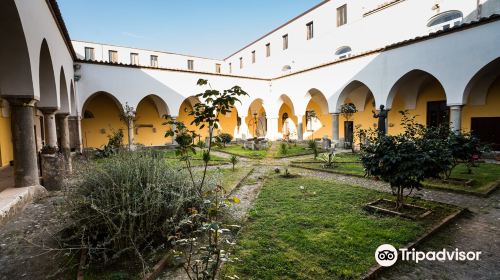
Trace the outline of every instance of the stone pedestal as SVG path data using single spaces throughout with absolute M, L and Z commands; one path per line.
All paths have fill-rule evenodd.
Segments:
M 37 163 L 37 155 L 35 142 L 36 142 L 34 130 L 34 105 L 36 101 L 30 98 L 3 97 L 9 101 L 11 112 L 11 124 L 14 160 L 14 181 L 16 187 L 21 187 L 36 186 L 40 184 L 39 179 L 39 175 Z
M 53 154 L 42 154 L 41 159 L 43 184 L 46 189 L 50 191 L 61 190 L 63 186 L 64 182 L 65 175 L 64 156 L 60 153 Z

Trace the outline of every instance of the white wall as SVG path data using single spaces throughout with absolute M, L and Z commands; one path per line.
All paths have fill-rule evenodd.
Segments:
M 79 59 L 85 59 L 85 47 L 89 47 L 94 48 L 94 60 L 99 61 L 109 62 L 109 50 L 117 51 L 118 55 L 118 63 L 127 64 L 131 64 L 131 60 L 130 53 L 137 53 L 139 56 L 139 65 L 144 66 L 151 66 L 150 59 L 151 55 L 158 56 L 158 68 L 179 69 L 187 70 L 187 60 L 194 60 L 194 71 L 214 73 L 216 72 L 216 64 L 221 64 L 221 72 L 225 73 L 229 72 L 225 68 L 224 62 L 225 61 L 194 56 L 147 50 L 142 49 L 110 45 L 87 42 L 79 41 L 72 41 L 76 53 Z

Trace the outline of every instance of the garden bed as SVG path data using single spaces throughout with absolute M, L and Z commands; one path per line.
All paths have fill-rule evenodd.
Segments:
M 268 150 L 256 150 L 244 149 L 242 145 L 227 145 L 229 146 L 219 148 L 215 148 L 212 150 L 219 152 L 228 154 L 235 155 L 246 158 L 255 159 L 262 159 L 266 157 L 267 155 Z
M 423 218 L 430 214 L 431 210 L 425 208 L 420 206 L 409 204 L 404 205 L 401 210 L 395 210 L 396 206 L 395 201 L 386 199 L 380 199 L 373 202 L 368 203 L 365 207 L 366 210 L 372 212 L 377 213 L 381 213 L 408 218 L 414 220 Z
M 248 223 L 241 230 L 234 255 L 241 261 L 226 264 L 221 276 L 239 275 L 240 279 L 358 279 L 371 270 L 376 264 L 373 254 L 379 245 L 389 243 L 399 248 L 415 242 L 460 209 L 455 206 L 422 200 L 409 199 L 408 203 L 432 210 L 430 214 L 419 220 L 412 220 L 397 216 L 377 215 L 369 214 L 362 208 L 375 197 L 390 199 L 391 195 L 360 187 L 343 184 L 331 179 L 320 179 L 309 176 L 294 179 L 284 180 L 275 175 L 266 181 L 249 215 Z M 305 197 L 303 192 L 315 194 Z

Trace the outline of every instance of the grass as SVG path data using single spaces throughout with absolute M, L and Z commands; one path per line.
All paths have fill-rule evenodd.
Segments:
M 256 159 L 261 159 L 266 157 L 268 151 L 266 150 L 259 150 L 253 151 L 255 150 L 244 149 L 242 145 L 227 145 L 229 146 L 214 149 L 214 150 L 230 154 L 232 154 L 244 157 Z
M 166 159 L 167 163 L 174 164 L 180 164 L 185 167 L 185 163 L 179 161 L 179 157 L 175 154 L 175 150 L 168 150 L 164 152 L 164 156 Z M 209 163 L 209 167 L 210 166 L 225 164 L 229 163 L 229 160 L 215 155 L 211 153 L 211 159 Z M 195 167 L 198 166 L 203 166 L 204 164 L 202 160 L 202 152 L 198 150 L 196 154 L 191 155 L 192 159 L 191 161 L 191 165 Z
M 275 176 L 266 182 L 249 216 L 248 222 L 241 231 L 235 254 L 241 261 L 225 265 L 223 273 L 227 275 L 237 275 L 242 279 L 358 279 L 376 264 L 373 254 L 379 245 L 387 243 L 399 247 L 415 240 L 430 228 L 458 209 L 453 206 L 420 200 L 408 202 L 433 209 L 433 213 L 421 220 L 415 221 L 399 217 L 383 216 L 368 213 L 361 209 L 365 204 L 379 198 L 390 198 L 389 194 L 347 185 L 332 181 L 306 177 L 294 179 L 280 179 Z M 298 189 L 302 184 L 310 195 L 306 196 Z
M 303 155 L 313 154 L 313 151 L 306 146 L 307 145 L 299 144 L 287 144 L 287 149 L 285 154 L 283 154 L 280 148 L 281 146 L 284 142 L 280 143 L 279 142 L 275 145 L 277 145 L 276 151 L 273 156 L 275 158 L 282 158 Z M 322 151 L 321 148 L 319 148 L 321 154 Z
M 467 168 L 465 164 L 459 164 L 452 172 L 450 178 L 467 179 L 473 179 L 474 181 L 471 186 L 458 185 L 446 184 L 442 184 L 435 181 L 431 182 L 424 182 L 424 185 L 428 187 L 447 190 L 466 193 L 473 194 L 487 194 L 491 187 L 496 181 L 500 180 L 500 165 L 496 164 L 488 163 L 479 163 L 477 167 L 472 167 L 472 174 L 467 174 Z
M 248 166 L 237 166 L 234 171 L 230 168 L 223 168 L 209 169 L 207 172 L 207 176 L 213 176 L 219 173 L 222 186 L 226 192 L 230 192 L 252 169 L 254 167 Z M 201 175 L 202 170 L 197 170 L 195 175 Z
M 303 167 L 323 171 L 329 172 L 346 174 L 347 175 L 364 176 L 365 172 L 364 168 L 359 159 L 359 155 L 351 153 L 338 153 L 334 158 L 334 162 L 337 162 L 337 165 L 333 168 L 323 168 L 324 163 L 316 159 L 316 161 L 313 157 L 297 161 L 293 161 L 293 165 L 297 167 Z

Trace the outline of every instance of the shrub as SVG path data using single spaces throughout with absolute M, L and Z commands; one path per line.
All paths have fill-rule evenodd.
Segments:
M 404 206 L 404 190 L 407 189 L 411 192 L 415 189 L 420 189 L 422 186 L 421 182 L 426 178 L 437 177 L 448 168 L 451 161 L 451 157 L 442 138 L 440 133 L 440 129 L 432 128 L 427 128 L 415 122 L 415 117 L 409 117 L 407 112 L 399 112 L 403 115 L 402 122 L 405 132 L 395 136 L 370 133 L 370 143 L 362 146 L 361 155 L 361 160 L 366 171 L 367 175 L 376 176 L 389 183 L 393 191 L 397 197 L 396 202 L 396 209 L 399 210 Z
M 280 144 L 279 149 L 279 154 L 282 155 L 286 155 L 288 152 L 288 147 L 287 143 L 284 143 L 284 142 Z
M 178 223 L 187 216 L 187 208 L 201 208 L 202 202 L 191 183 L 187 180 L 186 174 L 167 165 L 161 158 L 154 155 L 148 151 L 139 152 L 120 152 L 115 156 L 104 160 L 98 163 L 86 161 L 74 170 L 79 171 L 68 186 L 66 199 L 62 210 L 67 225 L 63 233 L 63 239 L 65 246 L 73 248 L 78 247 L 87 248 L 91 259 L 103 261 L 116 258 L 128 253 L 134 253 L 143 261 L 143 253 L 164 241 L 165 236 L 172 234 Z
M 474 164 L 475 158 L 479 158 L 483 152 L 487 148 L 481 144 L 479 139 L 470 133 L 460 132 L 455 132 L 453 131 L 449 133 L 447 141 L 447 145 L 451 153 L 453 160 L 453 162 L 449 169 L 445 173 L 445 177 L 448 179 L 450 176 L 453 169 L 461 162 L 465 162 L 467 166 L 469 174 L 472 172 L 471 168 Z
M 232 165 L 232 169 L 234 172 L 235 168 L 235 165 L 239 162 L 239 158 L 235 155 L 231 155 L 230 160 L 230 161 Z
M 318 146 L 317 142 L 314 140 L 309 140 L 308 143 L 308 147 L 312 150 L 314 154 L 314 158 L 316 159 L 317 158 L 319 153 Z
M 233 136 L 231 134 L 227 133 L 222 133 L 220 134 L 219 134 L 218 138 L 219 138 L 221 143 L 222 143 L 224 147 L 228 144 L 230 144 L 233 138 Z
M 123 146 L 123 141 L 124 135 L 122 129 L 114 131 L 111 135 L 108 135 L 108 144 L 104 145 L 102 149 L 97 149 L 96 157 L 100 158 L 107 158 L 118 153 Z
M 328 153 L 324 153 L 319 156 L 319 159 L 322 163 L 323 161 L 323 167 L 326 168 L 332 168 L 336 167 L 334 159 L 336 155 L 332 152 Z

